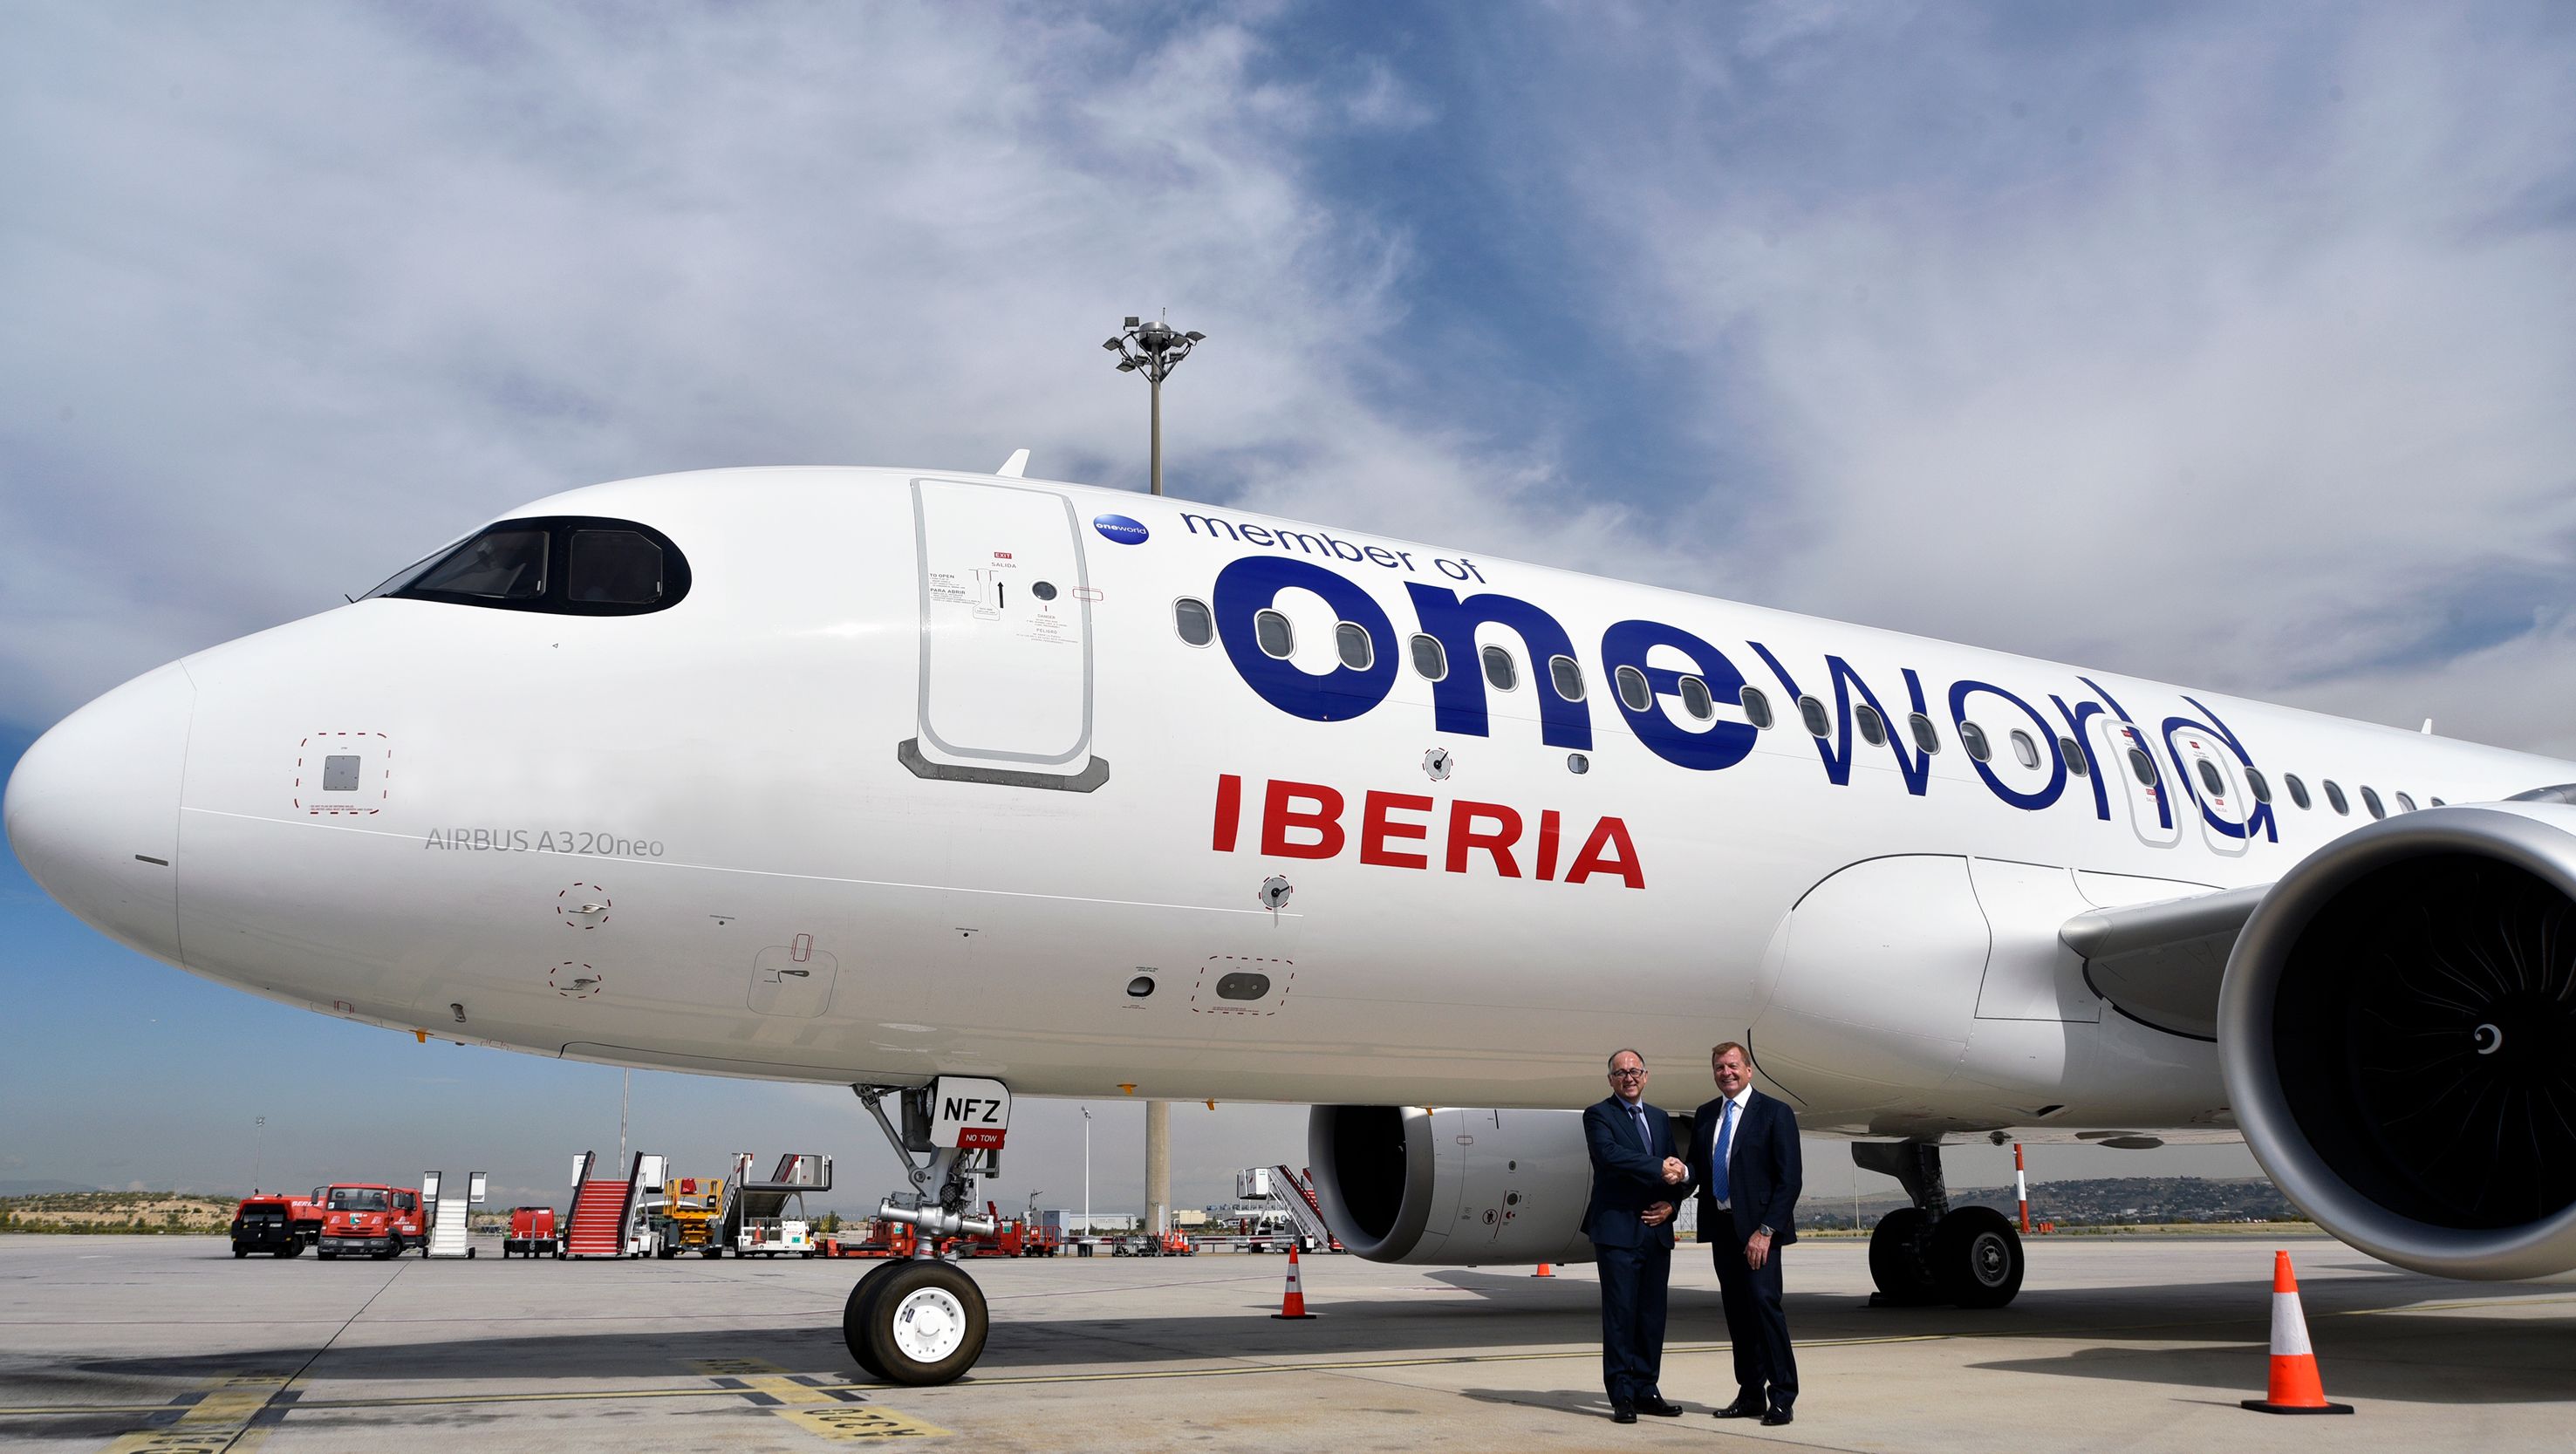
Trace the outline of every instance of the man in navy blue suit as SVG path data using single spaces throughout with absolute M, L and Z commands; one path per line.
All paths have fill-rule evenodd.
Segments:
M 1590 1197 L 1581 1228 L 1595 1245 L 1602 1295 L 1604 1380 L 1616 1423 L 1635 1423 L 1638 1412 L 1670 1417 L 1683 1412 L 1660 1395 L 1659 1376 L 1673 1238 L 1671 1223 L 1676 1203 L 1688 1193 L 1686 1164 L 1679 1158 L 1666 1113 L 1643 1100 L 1648 1074 L 1637 1051 L 1622 1049 L 1609 1059 L 1610 1096 L 1583 1112 L 1592 1169 Z
M 1788 1424 L 1798 1391 L 1795 1362 L 1782 1303 L 1781 1249 L 1795 1241 L 1794 1208 L 1801 1189 L 1801 1154 L 1795 1115 L 1787 1105 L 1752 1088 L 1749 1051 L 1733 1041 L 1713 1047 L 1712 1074 L 1720 1096 L 1697 1108 L 1689 1170 L 1699 1190 L 1698 1239 L 1711 1245 L 1731 1341 L 1738 1392 L 1733 1403 L 1715 1412 L 1718 1418 L 1759 1417 L 1766 1426 Z

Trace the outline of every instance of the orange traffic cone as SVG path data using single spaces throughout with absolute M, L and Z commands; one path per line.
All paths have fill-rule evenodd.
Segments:
M 2272 1311 L 2268 1395 L 2266 1399 L 2240 1401 L 2248 1409 L 2277 1414 L 2352 1414 L 2352 1406 L 2327 1402 L 2323 1394 L 2320 1376 L 2305 1324 L 2289 1253 L 2276 1250 Z
M 1555 1276 L 1549 1263 L 1543 1262 L 1538 1264 L 1532 1276 L 1540 1278 L 1551 1278 Z
M 1289 1256 L 1282 1310 L 1272 1315 L 1275 1320 L 1308 1320 L 1316 1316 L 1306 1311 L 1302 1291 L 1298 1248 L 1292 1245 Z

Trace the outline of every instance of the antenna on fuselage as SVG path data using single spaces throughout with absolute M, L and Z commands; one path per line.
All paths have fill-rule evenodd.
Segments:
M 1018 478 L 1022 477 L 1030 457 L 1030 450 L 1025 447 L 1015 450 L 995 473 L 998 477 L 1011 478 Z

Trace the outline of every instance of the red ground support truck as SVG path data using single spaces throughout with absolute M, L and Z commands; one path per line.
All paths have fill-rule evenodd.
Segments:
M 561 1257 L 563 1253 L 556 1228 L 556 1215 L 552 1206 L 520 1206 L 512 1209 L 503 1248 L 504 1259 L 516 1255 Z
M 286 1194 L 255 1195 L 241 1200 L 230 1228 L 231 1243 L 234 1257 L 245 1257 L 254 1252 L 266 1252 L 281 1258 L 300 1255 L 307 1242 L 296 1209 L 310 1204 Z
M 419 1190 L 378 1184 L 331 1184 L 324 1198 L 324 1222 L 317 1255 L 327 1261 L 345 1253 L 391 1259 L 411 1246 L 426 1246 Z

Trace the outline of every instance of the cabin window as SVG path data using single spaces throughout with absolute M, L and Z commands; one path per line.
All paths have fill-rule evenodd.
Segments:
M 2401 791 L 2394 794 L 2398 812 L 2412 812 L 2417 810 L 2417 805 L 2410 795 Z
M 1549 665 L 1551 681 L 1555 691 L 1562 698 L 1571 702 L 1584 701 L 1586 690 L 1584 678 L 1579 664 L 1570 657 L 1559 655 L 1551 658 Z
M 1416 634 L 1410 638 L 1410 653 L 1414 668 L 1419 675 L 1433 682 L 1444 680 L 1448 673 L 1444 648 L 1437 638 L 1426 634 Z
M 1927 756 L 1937 753 L 1940 749 L 1939 737 L 1931 721 L 1924 713 L 1909 713 L 1908 722 L 1909 730 L 1919 751 Z
M 1991 759 L 1991 747 L 1980 726 L 1970 721 L 1961 720 L 1957 725 L 1959 737 L 1965 749 L 1974 760 L 1981 762 Z
M 2272 791 L 2266 776 L 2258 769 L 2248 766 L 2245 771 L 2250 790 L 2257 802 L 2268 803 L 2272 801 Z
M 1874 746 L 1886 744 L 1887 735 L 1884 719 L 1874 707 L 1864 703 L 1854 709 L 1856 730 L 1865 741 Z
M 2297 774 L 2285 774 L 2284 783 L 2294 804 L 2303 811 L 2309 809 L 2313 806 L 2310 794 L 2305 782 Z
M 2209 759 L 2196 759 L 2198 774 L 2207 792 L 2213 797 L 2224 798 L 2226 790 L 2224 783 L 2217 768 Z
M 1174 603 L 1174 624 L 1177 635 L 1187 644 L 1194 647 L 1205 647 L 1214 640 L 1215 634 L 1212 613 L 1206 603 L 1192 598 L 1181 598 Z
M 1766 695 L 1757 688 L 1748 685 L 1741 692 L 1740 701 L 1748 719 L 1757 730 L 1768 730 L 1775 720 Z
M 1366 628 L 1351 622 L 1341 622 L 1336 625 L 1336 639 L 1337 653 L 1343 666 L 1356 671 L 1367 671 L 1375 663 L 1373 642 Z
M 2010 735 L 2009 739 L 2016 759 L 2025 769 L 2038 769 L 2041 764 L 2040 754 L 2034 739 L 2026 732 L 2016 729 Z
M 2332 810 L 2339 815 L 2348 815 L 2350 810 L 2348 801 L 2342 788 L 2334 780 L 2324 780 L 2323 785 L 2325 795 Z
M 2082 747 L 2073 738 L 2059 737 L 2058 746 L 2062 758 L 2067 764 L 2069 770 L 2075 777 L 2088 777 L 2090 773 L 2090 762 Z
M 1800 696 L 1797 703 L 1803 724 L 1812 735 L 1820 739 L 1828 737 L 1831 731 L 1826 711 L 1821 702 L 1815 696 Z
M 1630 711 L 1641 712 L 1649 710 L 1653 704 L 1653 695 L 1643 672 L 1634 666 L 1620 666 L 1615 675 L 1617 692 L 1622 702 Z
M 2385 806 L 2373 787 L 2364 784 L 2359 789 L 2362 800 L 2371 817 L 2375 819 L 2383 819 L 2386 815 Z
M 1294 652 L 1294 626 L 1284 614 L 1274 609 L 1265 609 L 1256 614 L 1254 623 L 1257 644 L 1265 654 L 1277 659 L 1288 659 Z
M 2152 787 L 2156 785 L 2157 777 L 2153 761 L 2143 749 L 2132 745 L 2127 751 L 2127 757 L 2134 776 L 2141 785 Z
M 1517 683 L 1517 670 L 1515 660 L 1505 648 L 1496 645 L 1483 648 L 1481 655 L 1485 677 L 1496 690 L 1506 691 L 1515 690 Z
M 1704 681 L 1696 676 L 1686 675 L 1679 680 L 1680 693 L 1685 710 L 1692 718 L 1702 721 L 1714 720 L 1714 706 L 1712 694 Z

